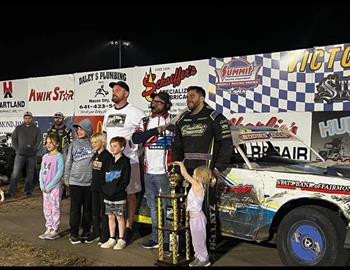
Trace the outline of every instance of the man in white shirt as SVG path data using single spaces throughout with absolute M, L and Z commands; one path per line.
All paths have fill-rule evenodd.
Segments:
M 170 115 L 168 112 L 172 104 L 168 93 L 164 92 L 159 92 L 154 96 L 151 104 L 152 106 L 152 111 L 149 117 L 144 119 L 144 130 L 136 131 L 132 137 L 133 143 L 144 143 L 145 153 L 144 163 L 145 171 L 144 180 L 147 203 L 150 209 L 152 221 L 152 236 L 151 240 L 141 246 L 147 249 L 159 248 L 158 239 L 158 222 L 157 197 L 160 192 L 164 193 L 168 193 L 169 189 L 169 182 L 167 174 L 168 170 L 168 165 L 172 160 L 172 153 L 171 148 L 173 140 L 173 132 L 165 129 L 170 122 Z M 165 245 L 169 243 L 169 235 L 166 233 L 164 241 Z
M 123 137 L 128 141 L 124 151 L 125 155 L 130 158 L 131 168 L 131 175 L 129 184 L 127 188 L 127 202 L 128 214 L 126 226 L 125 240 L 129 242 L 132 236 L 132 229 L 137 203 L 136 193 L 140 192 L 142 188 L 141 183 L 138 150 L 138 145 L 133 143 L 131 139 L 132 135 L 136 129 L 142 128 L 143 124 L 142 120 L 146 115 L 142 110 L 132 105 L 127 102 L 129 95 L 129 87 L 124 81 L 120 81 L 116 82 L 112 82 L 108 85 L 113 89 L 112 96 L 112 100 L 115 104 L 114 107 L 107 111 L 104 117 L 103 126 L 103 130 L 107 135 L 107 148 L 110 152 L 110 139 L 116 136 Z

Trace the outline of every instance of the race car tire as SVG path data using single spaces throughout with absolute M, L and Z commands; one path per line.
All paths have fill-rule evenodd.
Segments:
M 347 261 L 347 252 L 344 248 L 345 232 L 345 223 L 332 211 L 324 207 L 314 206 L 303 206 L 294 209 L 287 214 L 280 223 L 277 234 L 277 247 L 280 258 L 283 264 L 290 266 L 334 266 L 345 265 Z

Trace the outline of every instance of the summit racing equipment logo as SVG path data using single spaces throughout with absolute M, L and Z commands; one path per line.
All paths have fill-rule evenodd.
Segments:
M 237 59 L 233 58 L 231 61 L 225 64 L 220 68 L 216 70 L 217 76 L 217 80 L 216 86 L 221 89 L 225 91 L 230 91 L 230 93 L 235 94 L 245 93 L 247 89 L 255 88 L 261 82 L 257 78 L 258 73 L 262 65 L 257 65 L 253 62 L 251 63 L 245 60 L 241 59 Z
M 325 101 L 328 103 L 332 103 L 335 101 L 339 101 L 350 100 L 350 93 L 349 84 L 350 76 L 339 78 L 336 74 L 333 74 L 329 75 L 320 81 L 320 83 L 316 86 L 317 92 L 314 99 L 315 102 L 320 101 Z
M 142 92 L 142 96 L 146 98 L 147 101 L 152 101 L 152 99 L 151 95 L 155 94 L 157 91 L 164 87 L 171 85 L 175 88 L 175 87 L 180 86 L 180 85 L 184 79 L 194 76 L 197 74 L 197 70 L 195 66 L 191 65 L 190 65 L 185 69 L 183 70 L 181 66 L 176 68 L 174 73 L 170 74 L 172 75 L 166 76 L 166 72 L 163 72 L 160 79 L 156 80 L 156 74 L 152 73 L 151 68 L 150 69 L 149 74 L 146 73 L 144 78 L 143 80 L 143 84 L 146 89 Z

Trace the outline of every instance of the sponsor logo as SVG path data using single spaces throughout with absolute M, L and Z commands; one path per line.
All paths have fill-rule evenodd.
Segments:
M 257 78 L 258 73 L 262 65 L 256 65 L 255 62 L 249 62 L 245 60 L 233 58 L 230 62 L 224 64 L 220 69 L 216 69 L 217 78 L 216 87 L 225 91 L 228 91 L 232 94 L 240 94 L 245 93 L 246 90 L 254 88 L 260 84 L 260 82 Z
M 13 92 L 12 83 L 11 81 L 9 82 L 3 82 L 3 97 L 6 98 L 10 98 L 14 97 L 12 95 Z
M 56 86 L 53 91 L 43 91 L 43 92 L 35 90 L 36 89 L 31 89 L 29 97 L 29 101 L 32 102 L 51 101 L 66 101 L 73 100 L 74 95 L 74 91 L 72 90 L 64 90 L 60 89 L 60 87 Z
M 104 89 L 104 85 L 101 85 L 101 87 L 95 90 L 95 97 L 99 96 L 99 95 L 103 97 L 107 96 L 109 93 L 108 91 Z
M 350 76 L 346 77 L 340 78 L 335 74 L 333 74 L 329 75 L 320 81 L 320 83 L 316 86 L 317 92 L 314 99 L 315 102 L 324 101 L 328 103 L 339 102 L 339 101 L 350 100 L 350 93 L 349 84 Z
M 153 101 L 151 96 L 157 92 L 162 88 L 171 85 L 175 88 L 181 85 L 182 81 L 197 74 L 197 70 L 195 66 L 189 65 L 184 71 L 181 66 L 176 68 L 174 73 L 167 76 L 165 71 L 163 72 L 160 78 L 156 81 L 156 74 L 152 72 L 151 67 L 148 75 L 147 72 L 143 80 L 143 84 L 146 89 L 142 92 L 142 96 L 148 101 Z
M 306 191 L 317 192 L 333 194 L 338 194 L 349 195 L 350 193 L 350 186 L 322 183 L 318 183 L 303 181 L 294 180 L 282 179 L 277 179 L 276 184 L 276 188 L 285 189 L 297 190 L 298 189 Z
M 264 123 L 265 122 L 258 121 L 254 124 L 255 123 L 247 123 L 243 124 L 244 118 L 245 117 L 241 116 L 237 118 L 231 118 L 229 122 L 230 122 L 231 125 L 238 126 L 246 126 L 250 127 L 255 126 L 264 127 L 279 128 L 283 128 L 287 129 L 296 135 L 298 130 L 298 127 L 294 121 L 292 122 L 288 125 L 284 124 L 284 119 L 280 118 L 274 116 L 272 117 Z

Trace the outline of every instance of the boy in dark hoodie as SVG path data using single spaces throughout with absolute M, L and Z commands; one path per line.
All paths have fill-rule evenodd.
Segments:
M 108 241 L 101 245 L 101 248 L 112 248 L 118 250 L 124 249 L 126 245 L 126 242 L 124 238 L 126 227 L 126 204 L 127 194 L 126 189 L 129 183 L 131 171 L 130 159 L 123 154 L 127 142 L 125 138 L 121 137 L 113 137 L 110 142 L 111 152 L 113 156 L 109 161 L 106 168 L 105 182 L 103 188 L 105 207 L 105 212 L 108 216 L 110 237 Z M 116 241 L 115 231 L 116 227 L 116 218 L 118 222 L 119 239 Z
M 92 170 L 92 159 L 94 152 L 91 145 L 90 138 L 92 134 L 92 125 L 89 119 L 86 118 L 77 124 L 73 125 L 77 134 L 77 139 L 71 143 L 68 149 L 67 159 L 65 165 L 65 170 L 64 174 L 65 184 L 69 185 L 71 197 L 70 212 L 70 233 L 71 235 L 70 240 L 72 244 L 77 244 L 82 242 L 89 238 L 91 226 L 91 192 Z M 81 236 L 79 236 L 79 229 L 81 223 L 83 228 Z M 81 207 L 83 207 L 83 214 L 81 217 Z

